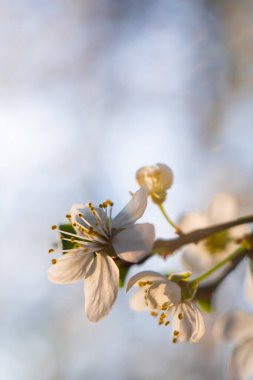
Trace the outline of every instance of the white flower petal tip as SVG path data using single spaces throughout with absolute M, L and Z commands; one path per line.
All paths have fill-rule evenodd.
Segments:
M 138 273 L 130 278 L 127 284 L 126 288 L 126 292 L 127 292 L 135 285 L 137 285 L 137 282 L 140 281 L 144 282 L 148 281 L 149 282 L 158 281 L 165 282 L 166 280 L 166 278 L 162 275 L 154 271 L 145 271 Z
M 96 322 L 106 316 L 110 311 L 116 299 L 118 290 L 119 278 L 119 270 L 112 258 L 102 254 L 99 254 L 94 260 L 87 273 L 86 273 L 84 285 L 85 297 L 85 312 L 88 318 L 92 322 Z
M 173 182 L 173 173 L 171 169 L 167 165 L 163 164 L 158 164 L 155 166 L 145 166 L 139 169 L 136 173 L 136 180 L 140 186 L 144 186 L 147 190 L 152 199 L 156 203 L 161 203 L 165 200 L 166 196 L 166 191 L 172 186 Z
M 52 260 L 54 264 L 49 268 L 48 273 L 48 279 L 53 282 L 59 284 L 67 284 L 75 282 L 81 279 L 85 274 L 90 265 L 93 258 L 92 254 L 74 253 L 67 253 L 57 260 L 54 259 Z
M 132 310 L 139 312 L 144 311 L 148 311 L 149 309 L 143 296 L 143 292 L 142 289 L 138 289 L 130 299 L 130 300 L 129 304 Z
M 139 289 L 134 295 L 130 302 L 130 305 L 134 310 L 139 311 L 149 310 L 152 316 L 158 317 L 158 324 L 166 326 L 172 324 L 172 343 L 183 342 L 198 343 L 204 335 L 205 331 L 205 324 L 201 312 L 195 304 L 186 300 L 181 302 L 181 289 L 178 284 L 169 280 L 158 273 L 150 271 L 146 271 L 137 274 L 130 279 L 125 290 L 128 291 L 133 285 L 139 285 Z
M 152 249 L 154 243 L 155 235 L 155 230 L 153 225 L 148 223 L 143 224 L 138 224 L 131 226 L 123 231 L 119 233 L 114 237 L 113 242 L 113 246 L 118 256 L 122 259 L 133 263 L 137 263 L 147 256 L 147 255 Z
M 202 339 L 205 333 L 205 326 L 202 314 L 198 308 L 193 302 L 185 301 L 179 305 L 177 312 L 179 317 L 175 319 L 174 329 L 179 332 L 177 338 L 176 336 L 176 341 L 184 342 L 197 343 Z
M 147 206 L 147 193 L 146 188 L 142 187 L 137 191 L 136 191 L 132 197 L 132 198 L 128 203 L 113 220 L 112 223 L 112 228 L 126 228 L 133 224 L 139 219 L 142 217 Z

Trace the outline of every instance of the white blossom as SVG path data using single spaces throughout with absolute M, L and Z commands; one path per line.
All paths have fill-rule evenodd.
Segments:
M 253 374 L 253 315 L 240 311 L 235 311 L 225 315 L 216 323 L 214 332 L 217 337 L 226 340 L 230 340 L 234 341 L 235 345 L 228 363 L 228 380 L 246 380 L 250 379 Z
M 85 305 L 85 311 L 87 316 L 90 321 L 97 321 L 108 314 L 116 298 L 118 289 L 119 277 L 119 270 L 113 258 L 117 256 L 123 260 L 135 263 L 143 259 L 152 248 L 154 240 L 154 226 L 148 223 L 134 224 L 144 213 L 147 203 L 147 193 L 145 188 L 140 188 L 133 196 L 131 200 L 115 218 L 112 218 L 112 202 L 108 200 L 101 204 L 100 207 L 93 207 L 92 203 L 74 205 L 67 216 L 76 232 L 76 235 L 65 231 L 58 230 L 56 226 L 51 227 L 61 233 L 63 240 L 72 242 L 76 246 L 66 252 L 62 250 L 57 250 L 61 255 L 58 260 L 54 259 L 52 261 L 53 265 L 48 269 L 48 278 L 53 282 L 60 284 L 66 284 L 75 282 L 81 279 L 84 279 Z
M 236 239 L 241 238 L 247 232 L 247 228 L 243 225 L 219 232 L 202 241 L 197 244 L 190 244 L 184 249 L 183 258 L 184 265 L 193 272 L 198 273 L 211 267 L 231 253 L 237 248 Z M 213 225 L 227 222 L 238 217 L 238 204 L 236 199 L 232 195 L 225 193 L 218 193 L 213 199 L 209 206 L 207 213 L 193 212 L 186 214 L 181 220 L 179 224 L 180 229 L 185 233 L 191 232 L 196 229 L 204 228 Z
M 144 186 L 147 190 L 149 195 L 150 195 L 152 200 L 156 203 L 160 204 L 165 200 L 166 196 L 166 191 L 172 186 L 173 180 L 173 173 L 171 169 L 167 165 L 163 164 L 158 164 L 155 166 L 146 166 L 139 169 L 136 173 L 136 179 L 140 186 Z
M 180 286 L 166 277 L 156 272 L 150 271 L 145 271 L 137 274 L 130 279 L 126 288 L 127 292 L 133 285 L 138 285 L 139 289 L 135 293 L 130 302 L 130 306 L 137 311 L 150 311 L 151 315 L 158 318 L 158 325 L 168 326 L 172 323 L 173 327 L 172 338 L 173 344 L 178 341 L 196 343 L 202 338 L 205 332 L 205 327 L 202 315 L 197 306 L 191 301 L 181 299 L 181 290 Z

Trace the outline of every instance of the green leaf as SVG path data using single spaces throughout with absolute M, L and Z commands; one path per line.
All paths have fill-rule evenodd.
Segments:
M 130 267 L 131 266 L 123 266 L 119 267 L 119 287 L 122 288 L 124 287 L 125 279 L 127 275 L 128 271 Z
M 209 313 L 213 311 L 212 303 L 212 299 L 211 298 L 209 299 L 199 299 L 197 300 L 197 304 L 202 311 L 205 312 Z
M 74 229 L 71 224 L 61 224 L 59 227 L 60 230 L 65 231 L 69 233 L 75 234 L 76 236 L 76 231 Z M 61 240 L 62 248 L 64 250 L 69 250 L 75 247 L 75 243 L 69 242 L 71 241 Z M 70 237 L 70 236 L 66 234 L 66 236 L 64 233 L 60 233 L 60 235 L 61 237 L 69 239 Z

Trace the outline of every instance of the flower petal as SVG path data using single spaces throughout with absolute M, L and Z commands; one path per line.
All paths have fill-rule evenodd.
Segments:
M 113 220 L 112 223 L 112 228 L 125 228 L 136 222 L 143 214 L 146 208 L 147 204 L 147 193 L 146 188 L 142 187 L 137 191 L 136 191 L 132 198 L 128 203 Z
M 235 310 L 237 311 L 231 312 L 226 314 L 218 320 L 214 327 L 214 333 L 218 339 L 219 338 L 229 340 L 231 339 L 237 342 L 244 338 L 248 337 L 250 333 L 252 336 L 253 326 L 253 315 L 244 312 L 239 310 Z
M 220 257 L 219 255 L 213 255 L 206 251 L 205 247 L 200 243 L 196 244 L 191 244 L 187 247 L 183 253 L 182 257 L 182 261 L 184 266 L 195 274 L 201 272 L 210 268 L 222 259 Z
M 190 302 L 186 301 L 178 306 L 176 311 L 177 315 L 175 317 L 175 321 L 173 325 L 175 330 L 175 331 L 179 331 L 178 340 L 184 342 L 190 341 L 192 343 L 198 343 L 203 336 L 205 332 L 205 327 L 202 315 L 200 311 L 197 306 Z M 182 313 L 183 318 L 179 320 L 178 315 Z
M 158 163 L 157 166 L 159 167 L 160 173 L 160 178 L 161 188 L 166 189 L 170 188 L 172 186 L 173 180 L 173 173 L 171 169 L 171 168 L 164 164 Z
M 190 212 L 186 214 L 185 214 L 180 221 L 179 224 L 180 229 L 185 233 L 187 233 L 193 231 L 193 230 L 207 227 L 209 223 L 208 220 L 208 219 L 205 214 L 200 213 L 196 212 Z
M 157 282 L 156 282 L 152 285 L 150 287 L 147 293 L 147 300 L 148 306 L 152 309 L 161 309 L 161 307 L 166 303 L 171 304 L 177 304 L 180 302 L 181 298 L 181 288 L 175 283 L 171 281 L 166 281 L 165 283 Z
M 228 369 L 228 376 L 229 380 L 245 380 L 250 378 L 253 374 L 253 338 L 251 337 L 244 340 L 239 343 L 235 348 L 230 359 Z
M 112 307 L 114 303 L 117 296 L 119 279 L 119 270 L 113 259 L 105 254 L 97 254 L 97 255 L 85 276 L 84 286 L 85 298 L 85 311 L 87 316 L 90 321 L 94 322 L 99 320 L 108 314 Z
M 85 274 L 91 263 L 93 259 L 93 253 L 80 253 L 74 252 L 76 253 L 68 253 L 64 254 L 61 258 L 57 260 L 57 263 L 51 266 L 48 271 L 48 279 L 53 282 L 59 284 L 66 284 L 75 282 L 82 278 Z
M 238 215 L 238 204 L 236 198 L 230 194 L 226 193 L 218 193 L 213 199 L 208 209 L 208 217 L 210 221 L 210 224 L 220 223 L 228 221 L 237 217 Z
M 166 282 L 167 280 L 164 276 L 159 273 L 152 271 L 142 271 L 131 277 L 127 284 L 126 288 L 126 292 L 128 292 L 132 287 L 134 285 L 139 281 L 145 281 L 143 282 L 149 281 L 153 281 Z
M 155 238 L 155 234 L 154 225 L 147 223 L 144 224 L 138 224 L 131 226 L 123 231 L 117 234 L 113 239 L 113 246 L 118 256 L 123 260 L 131 262 L 136 263 L 146 256 L 149 251 L 151 251 Z
M 141 288 L 137 290 L 131 298 L 129 303 L 131 308 L 136 311 L 147 311 L 149 310 L 146 304 L 144 296 L 144 292 L 142 288 Z
M 87 202 L 87 204 L 76 204 L 71 207 L 70 213 L 71 217 L 71 221 L 72 223 L 76 222 L 80 224 L 86 228 L 89 228 L 90 223 L 94 228 L 95 230 L 97 221 L 96 217 L 92 214 L 90 209 Z M 102 222 L 104 225 L 106 222 L 106 214 L 103 209 L 96 207 L 94 207 L 94 208 Z M 79 214 L 83 214 L 83 218 L 79 218 Z M 80 233 L 79 229 L 75 228 L 78 234 L 79 233 Z M 88 224 L 82 219 L 86 219 L 89 224 Z
M 247 301 L 251 304 L 253 304 L 253 262 L 251 259 L 250 262 L 247 268 L 246 276 L 244 284 L 244 294 Z M 252 317 L 253 319 L 253 316 Z
M 140 186 L 144 186 L 150 194 L 157 191 L 161 192 L 165 192 L 165 191 L 172 186 L 173 180 L 173 173 L 171 169 L 167 165 L 163 164 L 158 164 L 155 166 L 145 166 L 140 168 L 136 173 L 136 179 Z
M 148 192 L 148 193 L 152 193 L 154 188 L 154 177 L 160 176 L 159 175 L 159 170 L 157 167 L 151 166 L 145 166 L 138 169 L 138 171 L 136 173 L 136 179 L 138 183 L 141 187 L 145 187 Z

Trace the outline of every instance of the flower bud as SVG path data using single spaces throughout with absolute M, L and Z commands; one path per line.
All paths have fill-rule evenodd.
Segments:
M 167 165 L 163 164 L 158 164 L 155 166 L 146 166 L 139 169 L 136 174 L 136 178 L 139 185 L 146 188 L 154 203 L 160 204 L 163 203 L 165 199 L 167 194 L 166 190 L 170 188 L 173 182 L 173 173 L 171 169 Z

